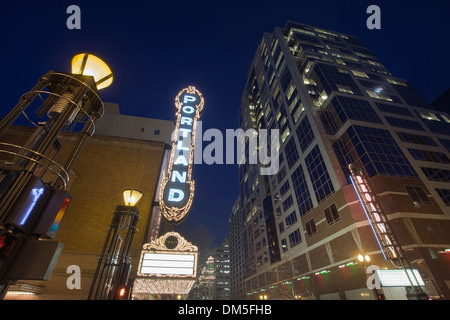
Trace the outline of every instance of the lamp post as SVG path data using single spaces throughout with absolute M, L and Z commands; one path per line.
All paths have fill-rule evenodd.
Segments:
M 18 117 L 23 114 L 35 127 L 31 135 L 25 143 L 20 145 L 4 141 L 0 142 L 0 154 L 5 155 L 8 159 L 0 162 L 0 243 L 8 246 L 6 250 L 2 250 L 0 256 L 0 299 L 5 295 L 11 281 L 9 273 L 22 247 L 32 240 L 36 242 L 40 237 L 53 238 L 55 233 L 50 233 L 49 228 L 57 228 L 65 210 L 61 213 L 57 205 L 60 198 L 64 198 L 64 208 L 68 207 L 71 197 L 65 189 L 69 178 L 69 174 L 86 140 L 94 133 L 95 127 L 94 122 L 104 114 L 104 107 L 97 91 L 111 84 L 113 77 L 111 70 L 100 58 L 86 53 L 82 53 L 75 56 L 72 62 L 72 73 L 50 71 L 40 78 L 32 90 L 22 95 L 18 103 L 0 122 L 0 139 L 4 137 Z M 57 138 L 66 126 L 71 125 L 79 114 L 89 120 L 80 133 L 78 140 L 69 152 L 64 166 L 54 160 L 64 145 Z M 28 118 L 25 111 L 35 100 L 42 103 L 39 111 L 46 112 L 47 120 L 37 125 Z
M 128 285 L 128 279 L 131 266 L 131 261 L 130 252 L 134 234 L 137 230 L 137 223 L 140 217 L 138 209 L 136 205 L 143 195 L 140 191 L 133 189 L 128 189 L 123 191 L 124 201 L 125 205 L 118 205 L 113 215 L 112 221 L 109 227 L 102 251 L 99 257 L 97 267 L 93 278 L 88 296 L 88 300 L 105 300 L 120 299 L 127 300 L 131 289 Z

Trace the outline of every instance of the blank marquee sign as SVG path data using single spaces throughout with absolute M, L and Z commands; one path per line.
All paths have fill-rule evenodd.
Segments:
M 140 274 L 143 275 L 153 274 L 154 275 L 194 275 L 195 259 L 195 255 L 191 254 L 180 254 L 158 253 L 144 253 L 142 259 Z
M 198 247 L 189 242 L 176 232 L 169 232 L 149 243 L 144 244 L 138 268 L 137 276 L 134 282 L 133 290 L 133 294 L 188 294 L 196 280 L 197 272 Z
M 411 285 L 409 279 L 412 281 L 413 285 L 418 286 L 416 285 L 424 286 L 425 284 L 417 269 L 412 270 L 408 269 L 407 270 L 409 276 L 408 277 L 405 271 L 401 269 L 397 270 L 383 270 L 375 270 L 375 275 L 379 280 L 382 286 L 388 287 L 409 286 Z

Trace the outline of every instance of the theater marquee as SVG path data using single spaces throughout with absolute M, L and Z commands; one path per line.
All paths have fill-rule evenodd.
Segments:
M 175 99 L 176 111 L 176 124 L 167 174 L 163 180 L 161 185 L 159 197 L 160 206 L 162 215 L 168 222 L 179 223 L 186 217 L 192 204 L 194 193 L 194 182 L 191 178 L 193 161 L 196 126 L 202 112 L 204 101 L 202 94 L 193 86 L 189 86 L 179 92 Z
M 188 294 L 196 280 L 197 272 L 198 247 L 187 241 L 179 234 L 175 232 L 170 232 L 149 243 L 144 244 L 142 250 L 136 278 L 134 282 L 133 290 L 133 294 L 138 296 L 148 294 Z

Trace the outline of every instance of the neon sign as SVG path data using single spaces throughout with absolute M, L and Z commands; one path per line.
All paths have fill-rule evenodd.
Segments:
M 164 218 L 169 222 L 179 223 L 186 217 L 189 212 L 193 199 L 195 186 L 194 182 L 191 178 L 193 161 L 196 126 L 202 112 L 204 101 L 202 94 L 193 86 L 189 86 L 179 92 L 175 99 L 176 113 L 177 117 L 167 175 L 163 180 L 161 185 L 159 197 L 161 212 Z
M 354 165 L 350 164 L 349 167 L 351 174 L 352 174 L 350 178 L 368 219 L 385 259 L 389 259 L 391 260 L 399 258 L 399 249 L 398 251 L 396 241 L 391 231 L 386 218 L 371 189 L 362 171 Z
M 30 215 L 30 214 L 34 208 L 38 200 L 44 192 L 44 188 L 33 188 L 30 195 L 32 196 L 32 198 L 31 202 L 28 206 L 24 215 L 19 223 L 21 226 L 24 225 Z

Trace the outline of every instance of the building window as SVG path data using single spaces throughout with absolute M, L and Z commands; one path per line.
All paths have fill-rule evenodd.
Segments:
M 330 115 L 336 130 L 349 119 L 352 120 L 356 120 L 373 123 L 382 123 L 381 119 L 380 119 L 375 111 L 370 104 L 366 101 L 358 99 L 340 96 L 336 96 L 331 103 L 334 109 L 334 111 L 338 119 L 333 115 Z
M 437 192 L 446 205 L 446 206 L 450 206 L 450 190 L 446 189 L 436 189 Z
M 447 150 L 448 151 L 450 152 L 450 140 L 442 139 L 438 139 Z M 434 145 L 436 145 L 435 143 Z
M 311 237 L 317 233 L 316 225 L 315 224 L 314 219 L 312 219 L 308 221 L 305 223 L 305 225 L 308 237 Z
M 380 63 L 376 61 L 368 60 L 361 60 L 364 62 L 368 64 L 382 68 L 384 68 L 384 66 Z
M 427 117 L 426 115 L 425 117 L 421 115 L 423 123 L 429 128 L 431 132 L 440 134 L 449 135 L 450 135 L 450 124 L 446 121 L 440 121 L 436 116 L 435 114 L 431 113 L 427 113 Z M 435 116 L 437 119 L 436 121 Z
M 283 180 L 286 175 L 286 168 L 283 166 L 279 171 L 277 174 L 277 180 L 279 184 L 282 180 Z
M 362 95 L 357 85 L 351 76 L 347 74 L 340 72 L 338 67 L 317 63 L 311 76 L 317 85 L 318 92 L 321 92 L 321 100 L 325 101 L 332 91 L 339 91 L 358 95 Z M 348 65 L 351 62 L 347 62 Z
M 446 123 L 450 123 L 450 118 L 447 116 L 443 114 L 440 114 L 440 116 Z
M 354 75 L 359 77 L 368 78 L 370 77 L 364 72 L 355 70 L 351 70 Z
M 407 86 L 407 84 L 403 81 L 390 78 L 386 78 L 386 79 L 389 83 L 403 86 Z
M 332 56 L 340 58 L 344 58 L 351 61 L 358 61 L 358 59 L 353 56 L 345 54 L 337 53 L 333 52 L 332 55 Z
M 293 204 L 293 199 L 291 194 L 284 202 L 283 200 L 283 209 L 285 213 Z
M 336 155 L 343 154 L 358 155 L 367 172 L 370 177 L 377 173 L 381 175 L 404 177 L 417 177 L 416 173 L 390 133 L 386 130 L 359 126 L 352 126 L 347 131 L 348 137 L 345 133 L 340 138 L 343 143 L 339 145 L 342 149 Z M 349 165 L 348 160 L 355 163 L 359 158 L 352 159 L 342 158 L 341 156 L 340 161 L 345 161 L 346 163 L 340 162 L 345 166 Z
M 154 135 L 160 135 L 160 131 L 161 130 L 158 129 L 154 130 Z M 144 127 L 143 129 L 142 127 L 141 132 L 143 132 Z
M 282 143 L 285 141 L 288 136 L 289 136 L 290 132 L 289 126 L 286 126 L 286 127 L 281 136 L 281 139 Z
M 287 181 L 281 186 L 280 191 L 280 195 L 283 196 L 284 196 L 289 189 L 290 189 L 290 185 L 289 180 L 285 180 Z
M 339 92 L 353 94 L 353 92 L 351 88 L 347 86 L 337 85 L 337 87 L 339 91 Z
M 289 229 L 289 227 L 297 222 L 297 216 L 295 211 L 292 212 L 292 213 L 287 216 L 285 220 L 286 220 L 286 225 Z
M 303 216 L 313 208 L 313 206 L 311 198 L 302 167 L 300 164 L 297 169 L 293 172 L 292 177 L 292 181 L 295 194 L 301 217 Z
M 433 139 L 427 136 L 418 135 L 409 133 L 401 132 L 397 132 L 398 135 L 400 139 L 404 142 L 422 145 L 435 146 L 437 146 Z M 449 146 L 448 150 L 450 150 L 450 140 L 449 142 Z M 439 140 L 442 142 L 440 138 Z
M 450 163 L 450 162 L 449 158 L 444 154 L 439 152 L 424 150 L 407 148 L 412 156 L 415 160 L 423 161 L 427 161 L 446 164 Z
M 395 114 L 408 116 L 412 116 L 411 112 L 406 108 L 398 106 L 391 105 L 382 103 L 375 103 L 379 110 L 383 112 Z
M 431 112 L 421 111 L 417 111 L 421 118 L 428 120 L 436 121 L 440 121 L 440 120 L 435 114 Z
M 425 167 L 421 167 L 421 168 L 423 172 L 429 180 L 437 181 L 450 182 L 450 170 L 434 168 Z
M 290 234 L 289 235 L 289 239 L 291 249 L 300 243 L 301 243 L 301 238 L 300 231 L 301 230 L 297 229 L 295 231 Z
M 286 144 L 285 151 L 288 164 L 289 168 L 292 168 L 299 158 L 299 156 L 295 143 L 293 136 Z
M 282 213 L 281 212 L 281 207 L 277 207 L 276 209 L 277 217 L 280 217 Z M 277 194 L 275 197 L 275 200 L 279 200 L 277 198 Z
M 390 96 L 379 91 L 378 92 L 376 91 L 370 90 L 366 90 L 367 94 L 371 97 L 374 98 L 388 101 L 392 102 L 393 100 Z
M 287 89 L 291 81 L 292 77 L 290 73 L 288 68 L 286 67 L 283 72 L 282 76 L 281 77 L 281 85 L 284 92 L 286 92 Z
M 314 139 L 315 137 L 307 117 L 305 115 L 305 117 L 301 122 L 296 130 L 298 139 L 299 139 L 301 149 L 304 152 Z
M 329 175 L 324 161 L 317 144 L 308 155 L 305 159 L 306 165 L 309 173 L 316 197 L 316 198 L 319 203 L 325 199 L 329 195 L 334 192 L 334 188 Z
M 295 114 L 295 113 L 300 105 L 301 103 L 301 101 L 298 95 L 297 88 L 295 88 L 292 84 L 286 95 L 286 100 L 288 108 L 290 114 Z M 292 90 L 290 89 L 293 88 Z
M 298 100 L 295 105 L 294 110 L 296 111 L 293 111 L 294 113 L 293 117 L 295 122 L 297 122 L 304 110 L 305 110 L 303 105 L 301 101 L 302 100 Z
M 282 247 L 283 252 L 286 252 L 288 250 L 287 241 L 286 239 L 282 239 L 281 241 Z
M 279 223 L 279 232 L 280 234 L 284 232 L 284 222 L 283 221 Z
M 414 130 L 425 131 L 423 127 L 416 121 L 386 116 L 387 117 L 385 117 L 389 124 L 395 127 L 405 128 Z
M 324 210 L 324 214 L 326 218 L 328 225 L 330 225 L 340 220 L 340 216 L 336 206 L 334 203 L 332 205 Z
M 417 203 L 418 204 L 431 204 L 431 202 L 426 194 L 422 188 L 418 186 L 404 186 L 409 195 L 413 202 Z

